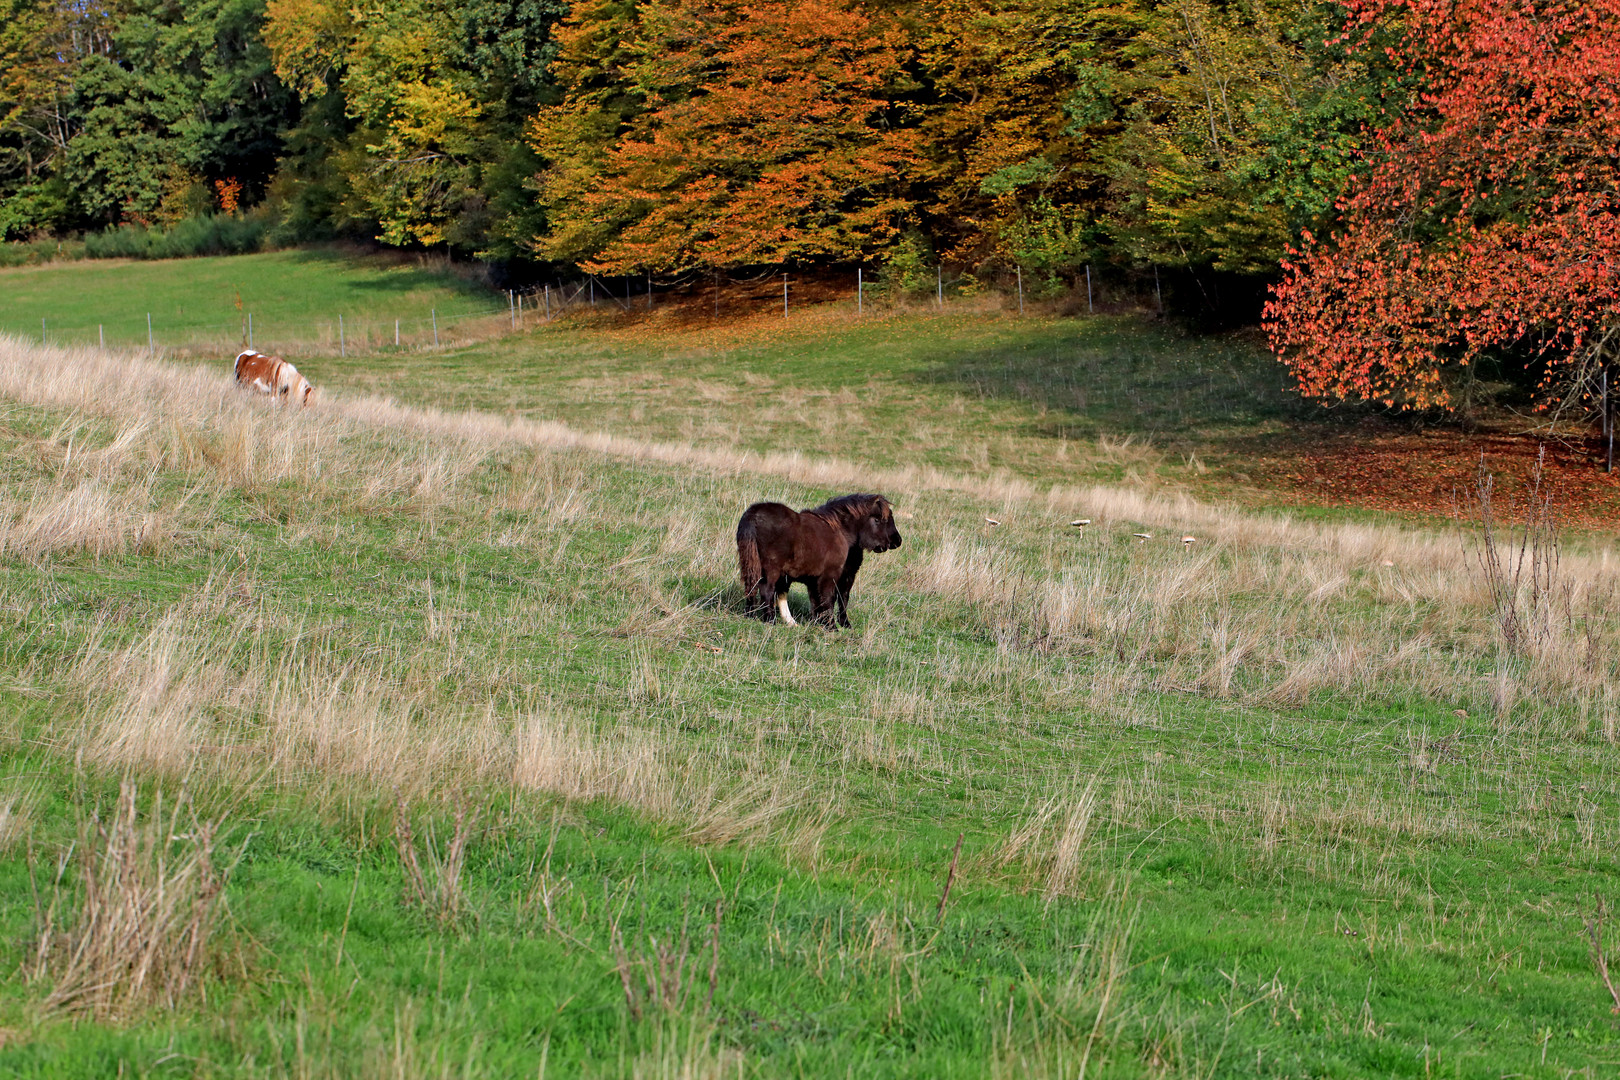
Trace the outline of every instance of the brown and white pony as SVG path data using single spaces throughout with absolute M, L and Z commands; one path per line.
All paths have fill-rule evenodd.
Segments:
M 803 582 L 810 591 L 814 619 L 830 627 L 836 623 L 848 627 L 847 601 L 866 551 L 883 552 L 902 545 L 889 501 L 876 494 L 852 494 L 831 500 L 819 507 L 798 512 L 780 503 L 755 503 L 744 512 L 737 530 L 739 566 L 748 611 L 772 623 L 778 615 L 789 624 L 795 623 L 788 609 L 787 594 L 792 582 Z
M 238 355 L 235 362 L 235 377 L 238 384 L 271 395 L 279 404 L 295 401 L 304 406 L 311 404 L 315 388 L 297 370 L 292 364 L 277 357 L 266 355 L 253 350 L 246 350 Z

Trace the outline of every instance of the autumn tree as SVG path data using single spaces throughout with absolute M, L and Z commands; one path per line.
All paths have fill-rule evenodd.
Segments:
M 1364 167 L 1341 201 L 1342 224 L 1325 237 L 1305 236 L 1267 310 L 1271 340 L 1309 395 L 1417 408 L 1455 406 L 1457 377 L 1487 358 L 1512 353 L 1537 357 L 1547 365 L 1543 390 L 1578 394 L 1588 372 L 1613 352 L 1620 332 L 1620 62 L 1620 0 L 1534 0 L 1516 5 L 1487 0 L 1346 0 L 1358 34 L 1394 33 L 1389 54 L 1419 91 L 1372 139 Z
M 922 218 L 945 256 L 970 264 L 1015 264 L 1053 279 L 1084 263 L 1101 239 L 1094 228 L 1102 210 L 1104 177 L 1091 146 L 1074 124 L 1067 102 L 1103 76 L 1088 60 L 1099 44 L 1090 32 L 1093 7 L 1050 0 L 943 0 L 922 19 L 920 58 L 928 95 L 919 134 L 930 167 L 923 178 Z
M 540 189 L 552 210 L 553 232 L 539 242 L 541 252 L 600 272 L 669 271 L 862 258 L 890 244 L 915 211 L 906 183 L 920 160 L 904 107 L 895 102 L 907 52 L 904 35 L 852 5 L 832 0 L 648 0 L 584 0 L 559 34 L 558 75 L 569 88 L 561 104 L 541 112 L 533 128 L 534 146 L 551 162 Z

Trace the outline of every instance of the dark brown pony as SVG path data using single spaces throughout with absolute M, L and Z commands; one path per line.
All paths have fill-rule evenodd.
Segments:
M 836 623 L 848 627 L 847 600 L 866 551 L 883 552 L 902 545 L 889 501 L 876 494 L 853 494 L 833 499 L 819 507 L 798 512 L 780 503 L 760 503 L 750 506 L 742 516 L 736 533 L 739 565 L 748 611 L 772 623 L 779 613 L 784 622 L 794 624 L 787 603 L 788 590 L 794 581 L 807 585 L 812 602 L 814 619 L 830 627 Z

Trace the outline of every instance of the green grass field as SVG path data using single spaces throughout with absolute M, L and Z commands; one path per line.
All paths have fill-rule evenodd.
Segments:
M 505 315 L 505 299 L 465 281 L 435 263 L 356 256 L 337 251 L 302 250 L 223 258 L 202 258 L 145 262 L 105 261 L 63 263 L 0 271 L 0 332 L 61 345 L 98 343 L 104 338 L 109 347 L 147 346 L 147 315 L 151 316 L 154 345 L 167 352 L 199 355 L 233 350 L 246 340 L 251 313 L 255 347 L 284 349 L 289 356 L 340 348 L 338 320 L 342 316 L 347 345 L 358 350 L 393 347 L 394 322 L 399 319 L 402 344 L 430 344 L 435 310 L 444 342 L 465 340 L 466 322 L 495 311 Z
M 424 357 L 311 358 L 322 406 L 288 414 L 236 394 L 222 370 L 0 342 L 0 926 L 0 1074 L 21 1076 L 392 1077 L 1598 1077 L 1616 1069 L 1620 1038 L 1587 931 L 1611 889 L 1620 834 L 1617 562 L 1593 537 L 1496 593 L 1471 536 L 1352 516 L 1305 519 L 1189 499 L 1225 446 L 1289 417 L 1292 406 L 1256 352 L 1120 321 L 899 316 L 858 325 L 830 317 L 777 333 L 559 327 Z M 743 506 L 768 497 L 803 505 L 871 486 L 897 501 L 905 546 L 866 562 L 843 633 L 743 619 L 731 532 Z
M 738 332 L 660 330 L 656 325 L 607 330 L 563 322 L 447 354 L 313 359 L 306 365 L 328 384 L 450 409 L 468 408 L 715 447 L 831 454 L 873 464 L 903 460 L 987 474 L 1001 471 L 1033 480 L 1157 478 L 1201 483 L 1208 464 L 1237 459 L 1247 444 L 1314 410 L 1283 392 L 1281 368 L 1259 347 L 1242 341 L 1190 339 L 1128 319 L 1021 319 L 971 311 L 942 318 L 909 316 L 857 318 L 832 308 L 787 321 L 757 320 Z

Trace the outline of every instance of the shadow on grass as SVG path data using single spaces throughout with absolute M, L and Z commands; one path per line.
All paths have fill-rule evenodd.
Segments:
M 990 344 L 925 354 L 922 381 L 954 387 L 982 399 L 1001 399 L 1031 405 L 1037 412 L 1035 430 L 1054 438 L 1141 437 L 1168 449 L 1234 450 L 1258 433 L 1288 425 L 1321 422 L 1337 428 L 1324 412 L 1289 389 L 1290 376 L 1255 333 L 1202 336 L 1179 334 L 1171 328 L 1145 320 L 1122 317 L 1039 322 L 1013 331 Z
M 712 578 L 682 578 L 678 584 L 677 595 L 694 610 L 723 614 L 749 621 L 759 621 L 759 616 L 749 612 L 740 582 L 732 581 L 722 585 Z M 789 609 L 797 622 L 806 623 L 812 620 L 813 606 L 807 591 L 801 586 L 789 590 Z
M 343 287 L 360 294 L 401 295 L 440 288 L 450 288 L 467 296 L 492 303 L 499 296 L 504 303 L 504 294 L 498 294 L 479 278 L 475 267 L 462 267 L 446 262 L 439 264 L 424 263 L 421 257 L 407 253 L 363 250 L 335 246 L 330 248 L 298 249 L 293 253 L 293 262 L 314 265 L 335 266 L 348 277 Z

